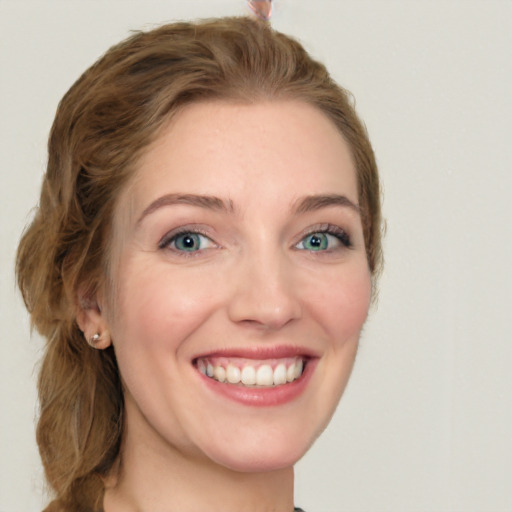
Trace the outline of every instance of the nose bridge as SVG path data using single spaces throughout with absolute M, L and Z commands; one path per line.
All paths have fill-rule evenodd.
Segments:
M 301 307 L 293 272 L 293 268 L 286 256 L 285 252 L 276 245 L 264 245 L 256 249 L 244 251 L 239 261 L 233 284 L 233 292 L 230 299 L 229 310 L 229 317 L 236 322 L 244 322 L 269 329 L 279 329 L 291 321 L 300 317 L 301 313 Z

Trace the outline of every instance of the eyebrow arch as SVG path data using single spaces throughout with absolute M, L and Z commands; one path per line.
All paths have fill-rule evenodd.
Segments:
M 198 207 L 210 210 L 223 211 L 230 212 L 234 209 L 231 201 L 225 201 L 215 196 L 188 194 L 167 194 L 158 198 L 147 207 L 145 209 L 137 221 L 137 224 L 140 224 L 144 218 L 160 208 L 166 206 L 184 204 Z
M 297 201 L 294 209 L 295 213 L 301 214 L 331 206 L 341 206 L 349 208 L 358 214 L 360 214 L 360 207 L 344 195 L 332 194 L 330 195 L 317 195 L 307 196 Z

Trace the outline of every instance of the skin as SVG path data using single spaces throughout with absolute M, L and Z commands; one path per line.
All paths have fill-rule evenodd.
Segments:
M 329 119 L 314 107 L 295 101 L 277 101 L 243 105 L 224 102 L 196 103 L 179 112 L 145 154 L 130 185 L 121 193 L 114 218 L 113 267 L 115 288 L 97 296 L 97 307 L 84 310 L 78 319 L 85 334 L 103 333 L 98 349 L 114 344 L 125 391 L 126 417 L 119 473 L 109 481 L 104 503 L 106 512 L 127 511 L 293 511 L 293 465 L 308 449 L 330 420 L 350 375 L 370 301 L 371 285 L 357 200 L 356 174 L 347 143 Z M 291 401 L 277 406 L 256 407 L 239 403 L 210 390 L 194 365 L 195 357 L 219 350 L 280 346 L 294 347 L 314 355 L 311 375 L 303 392 Z M 198 250 L 184 252 L 173 234 L 182 227 L 191 232 L 200 231 Z M 223 207 L 175 202 L 176 194 L 213 196 L 222 200 Z M 346 198 L 322 206 L 313 200 L 296 210 L 305 196 L 335 196 Z M 311 249 L 311 235 L 326 229 L 338 230 L 324 238 L 328 246 Z

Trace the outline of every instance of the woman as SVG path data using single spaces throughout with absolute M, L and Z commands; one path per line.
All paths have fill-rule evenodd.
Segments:
M 38 209 L 19 246 L 17 265 L 19 285 L 36 328 L 48 339 L 39 379 L 40 414 L 37 437 L 47 479 L 56 496 L 47 511 L 293 511 L 293 466 L 328 424 L 349 377 L 381 261 L 379 185 L 375 161 L 368 137 L 344 90 L 334 83 L 323 66 L 310 58 L 298 43 L 253 19 L 229 18 L 192 24 L 180 23 L 137 34 L 111 49 L 76 82 L 60 103 L 49 141 L 49 160 Z

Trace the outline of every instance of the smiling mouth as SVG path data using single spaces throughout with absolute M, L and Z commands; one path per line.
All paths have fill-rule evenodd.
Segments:
M 295 381 L 301 377 L 307 363 L 307 358 L 299 356 L 266 360 L 257 360 L 242 358 L 214 357 L 202 357 L 195 360 L 195 366 L 202 374 L 218 382 L 247 387 L 268 388 L 282 386 Z

